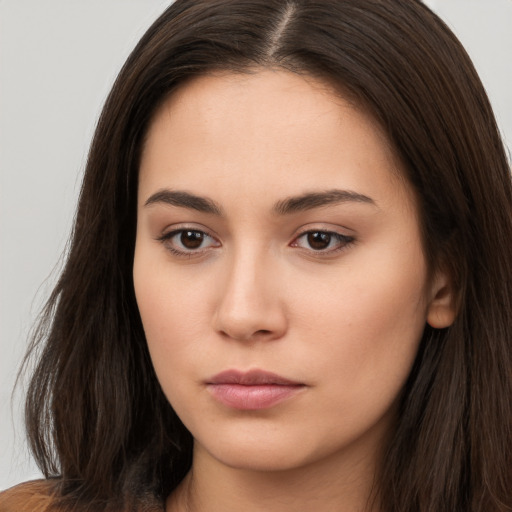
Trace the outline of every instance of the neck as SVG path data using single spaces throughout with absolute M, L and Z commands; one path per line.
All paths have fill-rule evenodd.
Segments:
M 290 470 L 270 471 L 262 471 L 229 467 L 210 456 L 201 446 L 195 446 L 194 459 L 191 471 L 167 501 L 167 512 L 237 512 L 241 510 L 245 512 L 295 512 L 299 511 L 332 512 L 377 512 L 378 508 L 373 493 L 375 469 L 375 461 L 368 458 L 357 458 L 343 457 L 346 463 L 340 464 L 340 456 L 332 456 L 319 462 Z

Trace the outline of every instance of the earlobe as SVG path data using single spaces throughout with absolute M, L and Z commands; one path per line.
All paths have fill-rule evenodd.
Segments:
M 428 308 L 426 322 L 432 327 L 438 329 L 449 327 L 455 320 L 457 310 L 455 292 L 451 281 L 445 273 L 438 273 L 433 280 Z

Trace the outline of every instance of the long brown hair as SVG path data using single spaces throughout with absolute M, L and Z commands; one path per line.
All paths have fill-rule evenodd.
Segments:
M 451 328 L 438 330 L 426 327 L 416 361 L 402 396 L 397 427 L 377 480 L 379 499 L 385 512 L 502 512 L 512 510 L 512 191 L 509 165 L 485 91 L 464 49 L 444 23 L 418 0 L 176 0 L 148 30 L 123 67 L 104 107 L 90 151 L 67 262 L 49 302 L 31 350 L 39 358 L 27 398 L 26 419 L 32 450 L 45 475 L 57 477 L 59 494 L 69 502 L 81 503 L 84 510 L 101 510 L 149 498 L 162 502 L 190 469 L 193 440 L 163 395 L 152 368 L 134 295 L 132 273 L 135 237 L 138 164 L 147 128 L 157 108 L 186 79 L 220 69 L 243 73 L 262 67 L 275 67 L 319 77 L 332 83 L 382 125 L 417 195 L 426 258 L 431 272 L 441 268 L 448 271 L 458 298 L 458 317 Z

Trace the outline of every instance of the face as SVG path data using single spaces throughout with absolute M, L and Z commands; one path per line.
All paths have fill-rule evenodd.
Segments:
M 341 457 L 366 458 L 377 452 L 394 421 L 397 398 L 410 371 L 426 321 L 435 313 L 439 284 L 428 283 L 414 196 L 400 175 L 400 168 L 383 134 L 373 120 L 320 82 L 282 71 L 262 71 L 248 75 L 221 74 L 197 78 L 183 86 L 161 108 L 151 124 L 140 167 L 134 282 L 137 300 L 155 370 L 167 398 L 195 439 L 195 451 L 229 467 L 260 469 L 290 469 Z

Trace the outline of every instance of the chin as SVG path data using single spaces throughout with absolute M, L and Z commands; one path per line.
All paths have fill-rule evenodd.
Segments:
M 246 447 L 234 447 L 230 450 L 216 450 L 210 454 L 224 465 L 234 469 L 258 472 L 281 472 L 290 471 L 308 465 L 308 457 L 298 453 L 297 447 L 291 450 L 281 449 L 276 450 L 274 447 L 256 446 Z
M 260 432 L 231 433 L 227 432 L 223 435 L 218 432 L 214 439 L 206 439 L 204 443 L 195 440 L 195 450 L 200 450 L 209 454 L 209 456 L 226 466 L 237 469 L 255 471 L 287 471 L 308 464 L 315 456 L 315 448 L 307 446 L 303 439 L 301 440 L 292 435 L 285 435 L 279 431 L 269 432 Z

